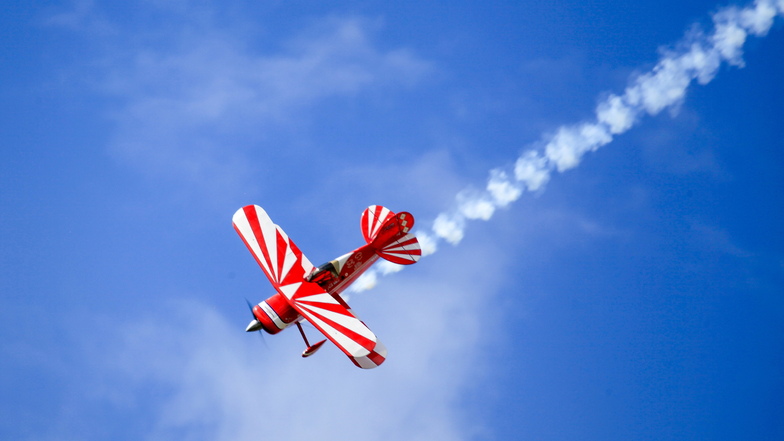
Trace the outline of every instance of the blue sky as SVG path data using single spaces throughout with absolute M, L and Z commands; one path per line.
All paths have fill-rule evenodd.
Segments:
M 0 82 L 0 244 L 0 438 L 25 440 L 172 439 L 208 440 L 293 439 L 590 440 L 781 439 L 784 434 L 784 158 L 784 3 L 565 1 L 543 2 L 282 2 L 155 0 L 114 3 L 88 1 L 8 2 L 2 15 Z M 349 296 L 351 305 L 390 350 L 386 364 L 372 371 L 359 371 L 333 346 L 304 361 L 300 337 L 292 330 L 262 340 L 243 331 L 250 318 L 243 298 L 260 302 L 272 289 L 230 225 L 234 210 L 251 202 L 263 206 L 314 262 L 327 261 L 360 245 L 359 215 L 371 203 L 412 212 L 429 255 L 403 272 L 380 266 Z

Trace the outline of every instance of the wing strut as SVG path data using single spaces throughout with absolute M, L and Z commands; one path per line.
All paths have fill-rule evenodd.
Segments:
M 303 328 L 299 322 L 295 322 L 303 339 L 306 344 L 307 348 L 303 351 L 302 356 L 304 358 L 308 357 L 314 354 L 326 341 L 326 339 L 316 343 L 311 346 L 307 338 Z

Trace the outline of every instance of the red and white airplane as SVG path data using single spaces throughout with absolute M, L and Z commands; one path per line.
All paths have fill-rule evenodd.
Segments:
M 351 310 L 339 294 L 344 290 L 381 257 L 393 263 L 406 265 L 416 263 L 421 256 L 421 249 L 415 236 L 409 232 L 415 222 L 413 216 L 408 212 L 395 213 L 384 207 L 376 205 L 368 207 L 361 215 L 361 228 L 366 244 L 319 267 L 315 267 L 289 238 L 280 227 L 275 224 L 260 206 L 248 205 L 238 210 L 233 217 L 234 227 L 276 290 L 276 294 L 252 307 L 253 319 L 245 331 L 249 332 L 263 330 L 273 335 L 293 324 L 298 327 L 307 347 L 301 356 L 307 357 L 316 352 L 326 340 L 310 345 L 300 323 L 304 318 L 338 347 L 360 368 L 371 369 L 384 362 L 388 351 L 370 330 Z

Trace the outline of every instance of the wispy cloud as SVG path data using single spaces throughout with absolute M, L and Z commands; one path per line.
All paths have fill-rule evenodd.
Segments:
M 769 31 L 776 17 L 784 15 L 784 0 L 757 0 L 751 5 L 741 8 L 733 6 L 721 9 L 713 15 L 713 29 L 708 33 L 692 30 L 672 48 L 662 50 L 662 56 L 652 70 L 632 78 L 622 94 L 612 94 L 598 103 L 593 120 L 575 124 L 561 126 L 552 133 L 542 137 L 541 141 L 518 157 L 514 166 L 492 170 L 484 189 L 467 190 L 457 194 L 453 207 L 437 216 L 433 222 L 431 229 L 417 232 L 429 246 L 430 253 L 435 251 L 442 240 L 456 246 L 463 238 L 468 222 L 474 220 L 489 220 L 497 209 L 502 208 L 517 200 L 525 192 L 541 192 L 555 171 L 563 172 L 578 166 L 584 155 L 612 142 L 615 137 L 626 132 L 636 125 L 644 115 L 656 115 L 666 109 L 676 109 L 684 100 L 688 87 L 694 82 L 703 85 L 708 83 L 715 77 L 723 63 L 733 66 L 743 67 L 743 46 L 749 36 L 763 37 Z M 356 287 L 357 292 L 373 285 L 380 273 L 367 273 Z
M 493 303 L 472 301 L 477 292 L 493 291 L 502 270 L 489 256 L 500 254 L 489 243 L 471 251 L 481 275 L 466 273 L 449 278 L 415 275 L 415 279 L 404 276 L 384 285 L 370 304 L 358 301 L 353 305 L 390 350 L 390 357 L 382 368 L 369 372 L 356 369 L 335 347 L 327 346 L 311 359 L 303 360 L 297 354 L 305 347 L 295 329 L 267 339 L 267 350 L 256 337 L 242 332 L 244 324 L 229 320 L 209 306 L 194 302 L 172 303 L 154 313 L 117 323 L 105 331 L 106 342 L 87 358 L 98 361 L 96 377 L 88 383 L 91 396 L 104 396 L 111 411 L 122 413 L 139 406 L 148 407 L 147 439 L 171 439 L 250 440 L 262 437 L 305 439 L 424 439 L 457 440 L 478 429 L 478 422 L 461 415 L 459 393 L 482 365 L 476 348 L 487 343 L 484 319 Z M 438 265 L 453 266 L 471 257 L 456 252 L 425 271 L 445 271 Z M 137 392 L 148 390 L 158 391 L 151 398 Z M 315 330 L 306 328 L 313 338 Z
M 268 47 L 259 47 L 245 34 L 215 23 L 207 12 L 198 20 L 187 20 L 186 9 L 167 7 L 163 13 L 177 15 L 161 22 L 157 28 L 131 31 L 111 24 L 91 2 L 78 2 L 72 11 L 51 16 L 49 23 L 100 37 L 98 45 L 101 54 L 92 66 L 97 72 L 90 75 L 99 91 L 115 103 L 111 116 L 116 126 L 110 148 L 118 158 L 157 178 L 175 179 L 205 188 L 216 194 L 230 192 L 249 179 L 249 157 L 254 149 L 268 150 L 272 156 L 278 147 L 265 147 L 264 141 L 273 128 L 295 124 L 310 107 L 327 98 L 353 96 L 367 90 L 411 86 L 431 70 L 431 65 L 405 48 L 380 49 L 372 39 L 378 23 L 358 17 L 329 17 L 311 22 L 310 26 L 293 32 L 278 41 L 264 41 Z

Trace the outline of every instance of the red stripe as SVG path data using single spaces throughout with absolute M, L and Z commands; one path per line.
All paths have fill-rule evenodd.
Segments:
M 307 305 L 312 307 L 326 310 L 331 312 L 338 313 L 342 315 L 350 317 L 355 317 L 342 306 L 338 304 L 334 303 L 329 303 L 313 301 L 307 301 L 299 299 L 295 299 L 295 303 L 302 305 Z
M 384 207 L 382 207 L 378 205 L 374 205 L 373 215 L 374 215 L 372 227 L 373 226 L 374 234 L 374 236 L 377 231 L 377 227 L 379 224 L 380 215 L 383 208 Z
M 373 350 L 375 346 L 375 342 L 343 326 L 315 312 L 307 311 L 310 314 L 317 317 L 342 334 L 369 351 Z M 351 355 L 342 347 L 341 348 L 347 355 Z M 322 330 L 322 333 L 329 337 L 327 333 Z M 314 327 L 317 324 L 313 323 Z
M 382 254 L 382 257 L 392 263 L 402 265 L 409 265 L 417 262 L 417 260 L 412 258 L 403 258 L 392 255 L 386 255 Z
M 382 364 L 385 360 L 385 358 L 379 354 L 372 350 L 369 355 L 362 358 L 366 358 L 377 367 Z M 367 369 L 367 367 L 361 365 L 355 357 L 349 357 L 356 366 L 362 368 Z
M 295 254 L 295 264 L 291 267 L 286 275 L 282 279 L 281 283 L 282 285 L 300 282 L 304 278 L 305 272 L 310 270 L 312 268 L 305 269 L 303 265 L 304 257 L 303 255 L 294 242 L 290 239 L 288 239 L 288 252 Z M 283 256 L 284 260 L 285 256 Z
M 277 256 L 277 262 L 278 264 L 277 273 L 280 279 L 284 278 L 283 277 L 283 269 L 286 253 L 287 248 L 287 243 L 278 229 L 276 227 L 276 238 L 277 250 L 276 248 Z
M 367 242 L 371 241 L 370 240 L 370 233 L 369 229 L 368 222 L 369 211 L 367 210 L 363 212 L 361 219 L 361 226 L 364 238 Z
M 394 259 L 413 260 L 417 260 L 417 258 L 413 255 L 409 253 L 389 253 L 383 252 L 385 253 L 379 253 L 380 255 L 386 259 L 390 258 Z
M 401 242 L 399 241 L 394 243 L 395 245 L 402 246 L 409 246 L 418 243 L 418 240 L 414 237 L 410 238 L 410 239 L 403 242 Z
M 396 247 L 389 247 L 382 249 L 381 252 L 392 253 L 396 253 L 417 254 L 421 254 L 421 248 L 416 248 Z
M 385 360 L 385 358 L 376 352 L 375 351 L 371 351 L 371 353 L 367 356 L 371 361 L 377 365 L 377 366 L 382 364 Z
M 235 223 L 234 227 L 238 234 L 241 238 L 251 253 L 258 264 L 270 281 L 273 280 L 260 259 L 261 256 L 257 256 L 253 248 L 248 240 L 239 229 Z M 249 223 L 253 231 L 253 225 L 250 221 Z M 246 219 L 251 220 L 248 217 L 246 211 Z M 260 248 L 264 248 L 260 246 Z
M 251 205 L 243 208 L 244 212 L 253 232 L 255 238 L 262 252 L 263 256 L 266 261 L 266 266 L 271 271 L 273 270 L 271 262 L 259 221 L 255 206 Z M 279 283 L 279 280 L 267 271 L 262 264 L 262 268 L 267 274 L 268 278 L 275 283 Z

